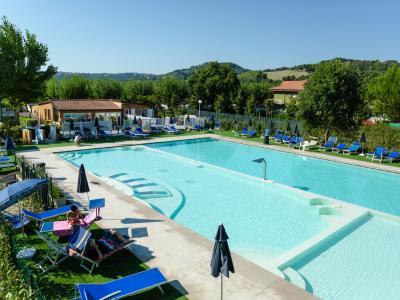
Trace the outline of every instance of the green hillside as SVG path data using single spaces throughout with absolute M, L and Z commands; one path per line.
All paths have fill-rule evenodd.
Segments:
M 208 65 L 208 62 L 200 65 L 195 66 L 191 66 L 190 68 L 179 69 L 165 74 L 162 76 L 172 76 L 176 77 L 180 79 L 186 79 L 191 75 L 198 69 L 204 67 Z M 244 68 L 234 63 L 228 62 L 222 64 L 227 64 L 231 65 L 235 72 L 239 75 L 250 70 Z
M 285 77 L 294 76 L 296 80 L 297 79 L 301 76 L 308 76 L 309 73 L 307 71 L 303 70 L 283 70 L 281 71 L 272 71 L 266 72 L 268 78 L 274 81 L 279 80 L 283 80 Z

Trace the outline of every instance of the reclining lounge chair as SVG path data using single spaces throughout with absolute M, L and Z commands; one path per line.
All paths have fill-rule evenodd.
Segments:
M 347 154 L 349 155 L 355 153 L 357 153 L 361 146 L 362 145 L 358 142 L 353 142 L 349 147 L 343 150 L 343 154 Z
M 334 146 L 337 140 L 338 139 L 334 136 L 330 136 L 327 141 L 324 145 L 320 146 L 320 151 L 322 150 L 326 151 L 327 150 L 331 150 Z
M 71 205 L 67 205 L 65 206 L 46 211 L 38 213 L 33 212 L 23 209 L 23 213 L 29 218 L 40 222 L 43 222 L 48 219 L 62 215 L 66 214 L 67 212 L 71 210 Z M 74 205 L 78 206 L 80 205 L 76 204 Z
M 78 226 L 69 239 L 67 246 L 61 244 L 52 239 L 49 235 L 36 231 L 40 238 L 46 242 L 48 246 L 48 250 L 45 258 L 39 264 L 39 266 L 43 272 L 46 272 L 58 266 L 58 265 L 69 257 L 75 258 L 80 261 L 80 266 L 91 274 L 96 266 L 97 268 L 102 261 L 130 245 L 132 241 L 125 244 L 107 235 L 99 239 L 98 243 L 100 242 L 104 244 L 104 247 L 108 247 L 109 251 L 103 255 L 103 260 L 95 260 L 85 256 L 85 250 L 88 246 L 91 236 L 90 232 Z M 44 265 L 46 261 L 50 261 L 50 266 L 46 268 Z
M 105 283 L 83 284 L 77 284 L 75 288 L 76 296 L 75 294 L 75 299 L 83 300 L 102 299 L 120 299 L 129 296 L 157 287 L 158 287 L 163 295 L 164 293 L 160 285 L 167 283 L 167 280 L 158 268 L 151 269 L 140 272 Z M 76 297 L 79 292 L 80 298 Z

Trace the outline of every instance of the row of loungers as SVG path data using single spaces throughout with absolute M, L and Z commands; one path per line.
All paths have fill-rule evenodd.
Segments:
M 320 150 L 323 151 L 331 150 L 333 152 L 348 154 L 348 155 L 358 153 L 362 147 L 361 143 L 357 141 L 353 142 L 349 147 L 346 143 L 340 143 L 336 144 L 337 139 L 335 136 L 331 136 L 324 145 L 320 146 Z M 371 158 L 372 161 L 377 161 L 381 162 L 386 160 L 390 162 L 400 160 L 400 152 L 396 150 L 388 151 L 385 147 L 377 146 L 374 151 L 366 154 L 366 158 Z
M 362 143 L 355 141 L 349 146 L 345 143 L 336 143 L 338 139 L 334 136 L 330 136 L 325 144 L 321 145 L 319 148 L 320 151 L 330 151 L 349 155 L 359 153 L 362 147 Z M 286 144 L 290 147 L 306 149 L 317 145 L 317 141 L 304 141 L 302 137 L 285 135 L 282 130 L 278 130 L 273 137 L 276 142 Z M 377 161 L 381 162 L 386 161 L 392 162 L 400 160 L 400 152 L 396 150 L 389 151 L 385 148 L 380 146 L 375 148 L 375 150 L 366 154 L 366 158 L 371 158 L 372 161 Z
M 95 221 L 99 219 L 100 208 L 104 206 L 105 202 L 104 198 L 89 201 L 89 209 L 93 209 L 85 218 L 82 225 L 77 227 L 69 234 L 66 246 L 56 241 L 46 233 L 52 232 L 60 236 L 60 228 L 63 229 L 65 221 L 45 222 L 50 219 L 65 214 L 72 209 L 70 205 L 38 213 L 31 212 L 27 210 L 22 210 L 25 216 L 40 223 L 40 230 L 35 230 L 38 235 L 48 246 L 48 250 L 44 259 L 38 264 L 44 273 L 56 267 L 62 262 L 70 257 L 74 258 L 80 261 L 80 266 L 91 273 L 99 265 L 100 261 L 95 261 L 85 256 L 85 249 L 90 242 L 91 234 L 88 230 L 90 226 Z M 75 299 L 85 300 L 102 299 L 119 299 L 139 293 L 157 286 L 164 295 L 161 285 L 169 282 L 157 267 L 104 283 L 78 283 L 75 287 Z M 125 244 L 116 240 L 105 240 L 106 238 L 102 237 L 104 243 L 114 246 L 113 250 L 102 258 L 101 262 L 106 258 L 123 249 L 132 243 L 132 241 Z M 50 267 L 45 267 L 45 263 L 50 263 Z

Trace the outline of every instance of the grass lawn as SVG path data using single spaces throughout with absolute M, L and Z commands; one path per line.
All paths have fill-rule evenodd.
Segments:
M 72 299 L 74 296 L 74 287 L 75 283 L 98 283 L 105 282 L 135 273 L 149 268 L 128 251 L 124 249 L 108 258 L 95 269 L 92 275 L 82 268 L 79 267 L 79 261 L 73 258 L 69 258 L 60 264 L 60 266 L 48 272 L 43 274 L 38 267 L 38 262 L 44 258 L 47 250 L 47 245 L 34 232 L 31 224 L 25 228 L 27 236 L 20 233 L 16 235 L 15 240 L 19 246 L 33 247 L 37 249 L 37 253 L 33 259 L 27 261 L 29 268 L 33 273 L 44 296 L 48 299 Z M 162 286 L 165 293 L 163 296 L 158 287 L 125 299 L 178 299 L 182 300 L 187 298 L 179 293 L 175 288 L 168 284 Z M 92 234 L 97 238 L 102 236 L 103 230 L 98 227 L 94 224 L 91 230 Z
M 355 160 L 369 162 L 371 163 L 373 161 L 369 158 L 364 157 L 366 156 L 354 155 L 345 155 L 342 153 L 333 152 L 329 151 L 320 151 L 317 149 L 310 150 L 310 152 L 312 152 L 324 154 L 330 156 L 334 156 L 343 158 L 349 160 Z M 251 138 L 238 135 L 231 131 L 219 131 L 221 132 L 216 132 L 216 134 L 227 137 L 256 142 L 263 143 L 263 139 L 260 138 L 260 136 L 253 137 Z M 400 163 L 399 161 L 397 162 L 392 162 L 394 163 L 386 162 L 382 163 L 382 164 L 391 166 L 396 167 L 400 167 Z M 270 140 L 270 144 L 282 147 L 287 148 L 287 144 L 283 144 L 274 142 L 275 141 Z M 378 162 L 373 162 L 376 164 L 381 164 Z M 302 151 L 299 150 L 300 155 Z

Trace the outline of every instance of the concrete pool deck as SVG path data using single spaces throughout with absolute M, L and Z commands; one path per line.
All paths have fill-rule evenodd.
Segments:
M 106 197 L 107 204 L 102 213 L 104 219 L 98 222 L 101 227 L 118 229 L 124 233 L 134 236 L 136 242 L 130 250 L 150 267 L 159 267 L 169 280 L 191 299 L 219 299 L 220 281 L 211 277 L 209 264 L 213 243 L 200 235 L 154 211 L 145 205 L 122 192 L 113 188 L 95 176 L 88 174 L 89 183 L 91 188 L 90 198 Z M 225 137 L 212 134 L 203 134 L 192 136 L 174 136 L 149 140 L 137 141 L 130 141 L 93 145 L 77 148 L 73 146 L 41 149 L 40 151 L 32 151 L 21 153 L 28 159 L 46 162 L 47 171 L 67 193 L 84 205 L 86 204 L 86 195 L 75 194 L 78 169 L 57 156 L 56 152 L 134 145 L 158 142 L 209 137 L 214 137 L 224 140 L 265 148 L 340 162 L 350 163 L 355 165 L 399 173 L 399 168 L 340 158 L 312 152 L 305 152 L 289 148 L 271 145 L 264 145 L 257 142 Z M 318 299 L 310 294 L 251 262 L 234 254 L 236 273 L 226 280 L 224 286 L 224 296 L 228 299 Z

